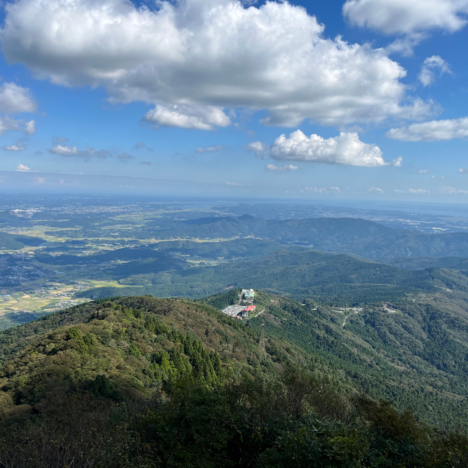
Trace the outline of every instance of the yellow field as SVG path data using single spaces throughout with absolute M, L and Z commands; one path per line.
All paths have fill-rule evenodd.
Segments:
M 122 285 L 115 281 L 104 281 L 86 280 L 86 283 L 95 288 L 102 287 L 114 287 L 118 288 L 127 287 Z

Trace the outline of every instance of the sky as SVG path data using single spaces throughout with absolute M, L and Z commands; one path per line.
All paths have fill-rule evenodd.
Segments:
M 0 189 L 99 190 L 103 191 L 270 197 L 289 199 L 360 199 L 466 203 L 468 199 L 468 0 L 340 0 L 316 1 L 192 0 L 164 1 L 96 0 L 20 0 L 2 3 L 0 39 Z

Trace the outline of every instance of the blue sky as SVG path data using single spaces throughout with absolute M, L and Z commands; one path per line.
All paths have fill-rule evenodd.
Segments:
M 67 190 L 72 185 L 89 189 L 100 179 L 108 189 L 163 191 L 176 179 L 181 194 L 200 193 L 286 198 L 325 199 L 374 199 L 461 202 L 468 200 L 468 66 L 466 47 L 468 40 L 468 0 L 354 0 L 319 2 L 241 2 L 234 0 L 189 0 L 173 3 L 74 0 L 20 0 L 3 5 L 0 69 L 0 183 L 4 186 Z

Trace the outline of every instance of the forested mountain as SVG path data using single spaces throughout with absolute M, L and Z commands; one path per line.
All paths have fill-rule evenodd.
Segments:
M 263 312 L 260 317 L 249 320 L 250 326 L 259 331 L 261 322 L 265 322 L 265 334 L 285 339 L 315 356 L 332 369 L 338 370 L 360 388 L 373 397 L 388 400 L 400 409 L 413 408 L 424 421 L 451 426 L 461 425 L 465 427 L 468 420 L 468 318 L 466 303 L 468 296 L 466 292 L 446 292 L 436 297 L 419 298 L 417 303 L 410 300 L 400 300 L 387 307 L 373 307 L 365 306 L 361 309 L 339 309 L 308 301 L 302 304 L 290 299 L 270 296 L 260 292 L 256 300 Z M 221 297 L 215 297 L 219 303 Z
M 117 295 L 151 294 L 157 296 L 182 296 L 194 298 L 217 293 L 232 287 L 250 287 L 267 290 L 281 294 L 288 294 L 297 297 L 318 297 L 324 300 L 345 303 L 354 303 L 391 300 L 411 292 L 432 291 L 436 286 L 444 287 L 445 274 L 437 269 L 414 271 L 392 267 L 341 254 L 329 254 L 308 250 L 297 252 L 286 250 L 279 250 L 263 258 L 247 262 L 229 263 L 211 267 L 193 268 L 181 271 L 167 271 L 159 273 L 137 274 L 120 280 L 120 284 L 139 287 L 109 288 L 98 288 L 80 293 L 77 297 L 89 297 L 95 299 Z M 468 278 L 459 273 L 458 282 L 461 286 L 468 283 Z
M 162 239 L 181 238 L 191 238 L 210 239 L 255 236 L 259 238 L 273 240 L 286 244 L 298 244 L 328 252 L 350 253 L 373 260 L 381 260 L 389 258 L 413 256 L 418 257 L 428 256 L 439 257 L 451 256 L 468 257 L 468 233 L 427 234 L 406 230 L 390 228 L 371 221 L 352 218 L 322 218 L 291 220 L 266 220 L 246 215 L 238 217 L 214 217 L 183 221 L 155 232 L 155 236 Z
M 442 386 L 435 390 L 435 400 L 442 406 L 432 411 L 429 406 L 415 408 L 419 417 L 430 411 L 433 418 L 430 425 L 422 423 L 409 412 L 398 412 L 387 403 L 370 399 L 361 392 L 363 378 L 372 379 L 376 374 L 374 394 L 383 394 L 392 377 L 383 358 L 394 359 L 393 366 L 400 364 L 394 356 L 385 356 L 385 350 L 368 350 L 370 341 L 356 330 L 340 332 L 328 309 L 321 310 L 286 299 L 259 293 L 257 306 L 269 308 L 264 314 L 267 327 L 264 347 L 257 331 L 259 319 L 251 319 L 252 329 L 241 322 L 227 317 L 209 305 L 185 300 L 136 297 L 95 302 L 44 317 L 35 322 L 0 333 L 0 465 L 23 468 L 75 466 L 128 467 L 180 467 L 257 466 L 263 468 L 278 466 L 316 467 L 359 466 L 463 467 L 468 458 L 468 440 L 459 433 L 449 433 L 434 427 L 463 420 L 464 412 L 454 412 L 465 398 L 457 387 L 449 394 Z M 427 389 L 423 377 L 404 390 L 412 397 Z M 413 403 L 410 397 L 396 402 L 400 406 Z M 367 360 L 370 376 L 360 376 Z M 412 371 L 404 369 L 410 374 L 398 383 L 411 381 Z M 311 336 L 304 340 L 299 328 Z M 378 353 L 381 359 L 369 365 Z M 312 325 L 316 330 L 303 330 Z M 293 341 L 283 339 L 289 334 Z
M 455 269 L 457 270 L 468 271 L 468 259 L 460 257 L 444 257 L 440 258 L 434 257 L 401 257 L 397 258 L 384 260 L 383 263 L 400 268 L 416 270 L 420 269 L 433 268 Z

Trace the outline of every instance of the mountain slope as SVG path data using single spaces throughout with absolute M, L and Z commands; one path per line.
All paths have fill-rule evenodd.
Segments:
M 243 373 L 268 372 L 274 368 L 274 362 L 288 365 L 298 362 L 306 363 L 312 359 L 298 348 L 285 351 L 285 345 L 277 339 L 268 346 L 274 356 L 273 361 L 266 361 L 258 344 L 257 334 L 243 324 L 222 314 L 212 307 L 178 299 L 159 299 L 148 297 L 134 297 L 87 304 L 41 318 L 37 321 L 0 333 L 0 362 L 2 369 L 0 376 L 0 401 L 18 405 L 34 405 L 55 389 L 73 386 L 88 388 L 98 375 L 105 374 L 119 392 L 129 395 L 149 396 L 165 382 L 192 375 L 211 385 L 230 377 L 238 377 Z
M 371 221 L 352 218 L 323 218 L 292 220 L 266 220 L 246 215 L 238 217 L 204 218 L 180 222 L 170 229 L 162 229 L 154 232 L 155 236 L 160 239 L 183 238 L 193 238 L 210 239 L 254 236 L 264 239 L 274 240 L 284 244 L 297 244 L 328 252 L 350 253 L 373 260 L 379 260 L 397 257 L 420 257 L 427 256 L 440 257 L 451 256 L 468 257 L 468 233 L 426 234 L 413 231 L 390 228 Z
M 373 400 L 357 393 L 353 383 L 360 380 L 346 368 L 337 368 L 328 356 L 337 348 L 322 346 L 340 339 L 333 327 L 326 327 L 326 314 L 290 300 L 260 293 L 257 297 L 260 305 L 268 305 L 265 349 L 260 346 L 257 334 L 243 323 L 227 317 L 206 304 L 177 299 L 165 300 L 147 297 L 122 298 L 92 303 L 45 317 L 36 322 L 0 333 L 0 348 L 3 354 L 0 376 L 0 465 L 21 468 L 76 466 L 112 468 L 171 467 L 290 467 L 307 468 L 314 466 L 327 468 L 369 466 L 410 466 L 414 468 L 465 467 L 468 460 L 467 438 L 459 433 L 446 433 L 419 422 L 410 412 L 399 413 L 386 402 Z M 307 316 L 315 316 L 316 335 L 325 338 L 321 345 L 309 354 L 292 343 L 273 336 L 278 324 L 311 325 Z M 453 409 L 441 399 L 441 411 Z M 383 378 L 374 380 L 378 387 L 388 382 Z M 306 341 L 297 340 L 304 349 Z M 465 416 L 461 405 L 459 417 Z M 421 391 L 416 382 L 414 392 Z
M 284 339 L 297 345 L 330 368 L 338 372 L 374 398 L 387 400 L 400 409 L 413 408 L 422 420 L 447 427 L 467 426 L 468 416 L 468 309 L 468 294 L 464 292 L 444 292 L 434 297 L 418 298 L 418 302 L 403 300 L 392 304 L 390 313 L 382 305 L 353 310 L 337 310 L 316 302 L 306 301 L 302 304 L 287 298 L 266 294 L 260 291 L 255 299 L 258 309 L 265 311 L 256 318 L 251 318 L 248 325 L 260 332 L 260 324 L 264 322 L 266 336 Z M 222 303 L 222 295 L 206 299 L 208 303 Z

